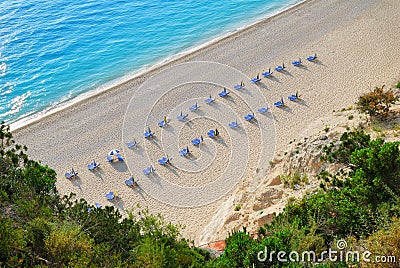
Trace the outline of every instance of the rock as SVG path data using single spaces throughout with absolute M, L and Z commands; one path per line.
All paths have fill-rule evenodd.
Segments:
M 229 216 L 224 223 L 226 225 L 233 221 L 237 221 L 240 217 L 240 213 L 236 212 L 235 213 Z
M 268 215 L 264 215 L 257 219 L 256 222 L 258 226 L 263 226 L 268 223 L 272 223 L 270 222 L 274 219 L 275 215 L 273 214 L 266 214 Z
M 200 248 L 207 251 L 210 253 L 210 257 L 211 259 L 215 259 L 222 255 L 223 253 L 223 251 L 219 251 L 209 248 Z
M 268 207 L 273 203 L 271 202 L 258 202 L 254 203 L 252 209 L 254 210 L 252 211 L 257 211 L 262 210 Z
M 265 192 L 264 192 L 257 194 L 255 199 L 259 201 L 270 201 L 274 199 L 281 199 L 283 192 L 282 190 L 279 190 L 275 188 L 269 187 L 268 187 Z
M 321 140 L 326 140 L 329 138 L 325 135 L 321 136 L 318 138 Z
M 281 185 L 282 183 L 281 178 L 280 180 L 280 176 L 276 176 L 270 183 L 268 186 L 272 186 Z

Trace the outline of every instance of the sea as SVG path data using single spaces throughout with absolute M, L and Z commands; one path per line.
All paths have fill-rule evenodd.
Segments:
M 209 0 L 113 0 L 87 0 L 83 1 L 63 0 L 2 0 L 0 6 L 0 120 L 19 127 L 52 111 L 99 91 L 104 90 L 129 79 L 153 66 L 194 50 L 204 44 L 225 36 L 265 18 L 280 12 L 303 0 L 229 0 L 225 1 Z

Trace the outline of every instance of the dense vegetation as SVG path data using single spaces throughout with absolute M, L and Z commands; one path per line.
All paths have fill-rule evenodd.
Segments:
M 179 235 L 178 227 L 164 222 L 161 216 L 150 215 L 145 211 L 140 212 L 136 218 L 132 213 L 124 219 L 115 207 L 96 208 L 90 205 L 84 200 L 75 201 L 73 195 L 61 197 L 57 192 L 55 187 L 56 175 L 54 171 L 49 168 L 29 159 L 26 153 L 26 148 L 15 143 L 9 130 L 5 125 L 1 124 L 0 133 L 0 267 L 33 267 L 37 266 L 62 267 L 204 267 L 209 254 L 205 251 L 197 248 Z
M 367 250 L 373 253 L 369 259 L 381 255 L 395 255 L 399 261 L 400 239 L 400 221 L 396 218 L 400 216 L 400 157 L 399 142 L 385 142 L 381 139 L 371 140 L 370 136 L 360 131 L 355 131 L 342 134 L 339 144 L 332 144 L 324 148 L 324 159 L 342 163 L 348 168 L 347 172 L 342 171 L 337 174 L 320 173 L 321 189 L 297 202 L 287 205 L 283 213 L 277 216 L 270 225 L 260 228 L 257 240 L 253 239 L 244 231 L 233 233 L 227 240 L 227 247 L 225 252 L 222 256 L 211 263 L 214 267 L 277 267 L 308 267 L 311 263 L 287 262 L 278 262 L 276 253 L 281 250 L 288 254 L 292 251 L 302 252 L 307 251 L 315 251 L 317 256 L 329 248 L 335 248 L 336 242 L 340 239 L 347 241 L 348 250 L 360 249 Z M 265 251 L 266 246 L 269 252 L 275 251 L 275 257 L 261 262 L 257 259 L 257 254 L 261 251 Z M 351 259 L 346 263 L 344 257 L 342 262 L 333 262 L 326 259 L 320 262 L 326 267 L 337 266 L 349 267 Z M 393 266 L 392 262 L 387 267 Z

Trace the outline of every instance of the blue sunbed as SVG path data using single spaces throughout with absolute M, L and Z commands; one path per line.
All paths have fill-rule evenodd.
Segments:
M 144 169 L 143 172 L 145 175 L 149 175 L 149 174 L 154 172 L 155 170 L 151 165 L 150 166 Z
M 254 119 L 254 115 L 253 114 L 249 114 L 245 116 L 244 117 L 246 121 L 250 121 Z
M 112 200 L 116 197 L 115 196 L 113 192 L 110 192 L 105 195 L 108 200 Z
M 188 114 L 184 114 L 181 112 L 182 113 L 178 116 L 177 117 L 178 120 L 181 121 L 185 120 L 188 116 Z
M 132 142 L 128 142 L 127 144 L 128 148 L 131 148 L 137 146 L 138 142 L 134 141 Z
M 228 125 L 232 128 L 236 128 L 239 127 L 239 123 L 238 125 L 237 121 L 233 121 L 235 122 L 232 122 Z
M 158 121 L 158 126 L 161 127 L 163 127 L 167 125 L 167 122 L 163 120 L 159 122 Z
M 198 106 L 197 101 L 193 106 L 189 107 L 189 110 L 192 111 L 197 111 L 195 110 L 199 109 L 200 106 Z
M 253 83 L 257 83 L 261 81 L 261 77 L 260 79 L 258 75 L 257 77 L 252 78 L 251 81 Z
M 283 66 L 285 65 L 284 64 L 277 66 L 275 69 L 276 71 L 281 72 L 287 67 Z
M 191 141 L 193 145 L 198 146 L 201 142 L 202 141 L 198 138 L 196 138 Z
M 210 103 L 214 102 L 214 100 L 211 96 L 210 94 L 210 97 L 204 101 L 208 104 L 212 104 Z
M 154 134 L 150 131 L 146 131 L 144 134 L 145 139 L 146 138 L 150 138 L 153 137 Z
M 133 177 L 131 177 L 127 180 L 125 180 L 125 184 L 128 186 L 130 186 L 134 185 L 135 182 Z
M 224 88 L 224 90 L 218 94 L 220 97 L 227 97 L 228 96 L 230 92 L 225 89 L 227 88 Z
M 317 58 L 317 54 L 313 55 L 315 56 L 311 56 L 307 57 L 307 60 L 311 62 L 316 60 Z
M 296 67 L 300 66 L 302 63 L 300 58 L 298 61 L 293 61 L 292 64 Z
M 264 77 L 268 77 L 272 76 L 273 72 L 272 73 L 270 68 L 268 71 L 262 73 L 262 74 Z
M 158 160 L 159 164 L 164 165 L 168 164 L 169 163 L 169 159 L 165 157 L 162 158 Z
M 211 129 L 213 130 L 209 130 L 207 134 L 210 138 L 212 138 L 216 137 L 215 130 Z

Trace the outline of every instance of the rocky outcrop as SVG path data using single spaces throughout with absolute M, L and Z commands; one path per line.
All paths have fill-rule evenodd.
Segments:
M 325 146 L 338 140 L 342 133 L 350 129 L 358 128 L 366 119 L 351 109 L 340 112 L 307 126 L 301 134 L 289 144 L 285 150 L 279 150 L 271 162 L 269 172 L 254 191 L 249 187 L 240 189 L 220 207 L 210 223 L 204 231 L 200 239 L 201 244 L 226 238 L 232 231 L 244 228 L 251 233 L 256 234 L 259 227 L 271 222 L 275 215 L 281 212 L 290 199 L 301 199 L 305 194 L 309 194 L 319 188 L 319 182 L 316 176 L 324 170 L 335 174 L 342 166 L 322 161 L 320 157 Z M 285 186 L 284 181 L 288 182 Z

